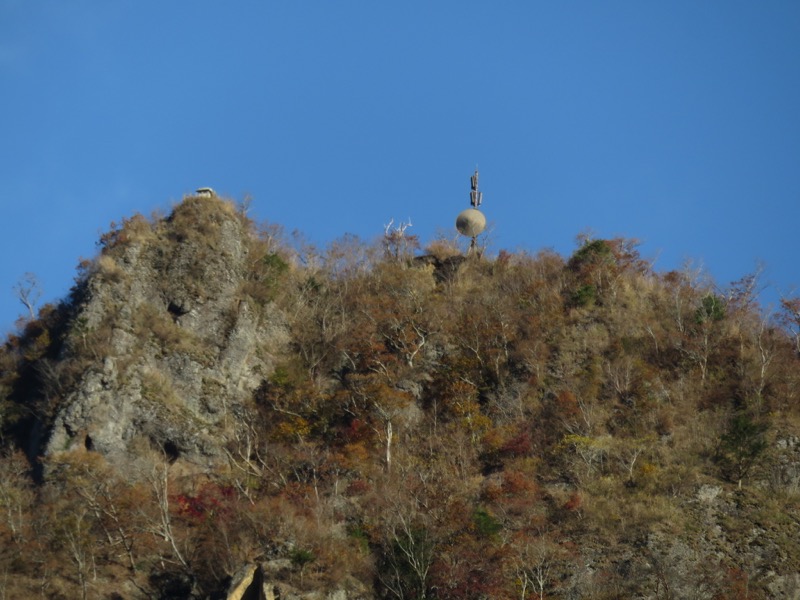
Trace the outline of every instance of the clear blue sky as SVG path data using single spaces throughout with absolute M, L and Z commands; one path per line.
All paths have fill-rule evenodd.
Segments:
M 680 267 L 686 258 L 703 265 L 721 286 L 765 264 L 766 302 L 800 287 L 796 238 L 800 215 L 800 1 L 561 2 L 448 0 L 395 2 L 308 0 L 300 1 L 0 0 L 0 333 L 10 331 L 22 309 L 11 288 L 24 272 L 35 272 L 44 288 L 43 302 L 66 295 L 80 257 L 94 256 L 96 238 L 114 219 L 169 207 L 200 185 L 235 199 L 253 196 L 252 216 L 299 230 L 321 245 L 347 232 L 373 239 L 391 218 L 413 221 L 412 231 L 428 241 L 440 230 L 452 231 L 456 214 L 468 205 L 469 175 L 479 165 L 485 213 L 493 227 L 492 250 L 552 248 L 569 256 L 580 232 L 637 238 L 660 272 Z

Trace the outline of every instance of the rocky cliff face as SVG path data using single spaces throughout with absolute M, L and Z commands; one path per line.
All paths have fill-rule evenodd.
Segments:
M 243 301 L 240 291 L 251 273 L 253 239 L 245 221 L 235 211 L 232 205 L 213 198 L 188 198 L 166 219 L 152 223 L 136 216 L 103 238 L 104 250 L 86 275 L 64 359 L 83 364 L 76 386 L 58 406 L 45 447 L 48 454 L 84 445 L 119 463 L 128 453 L 132 444 L 147 442 L 174 460 L 178 459 L 198 468 L 218 460 L 227 435 L 244 416 L 246 400 L 272 370 L 274 353 L 285 344 L 287 337 L 283 315 L 271 305 L 257 306 Z

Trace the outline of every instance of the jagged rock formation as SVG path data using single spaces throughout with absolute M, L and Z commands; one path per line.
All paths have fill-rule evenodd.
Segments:
M 263 600 L 263 595 L 260 591 L 263 577 L 257 565 L 246 565 L 234 577 L 228 591 L 226 600 Z
M 288 561 L 272 561 L 259 565 L 251 564 L 244 567 L 236 574 L 231 583 L 225 600 L 345 600 L 357 598 L 364 600 L 373 596 L 362 585 L 354 581 L 349 581 L 351 591 L 340 589 L 323 592 L 319 591 L 303 592 L 274 579 L 281 569 L 286 569 Z
M 89 353 L 101 360 L 90 360 L 76 378 L 78 383 L 57 408 L 45 447 L 46 455 L 83 445 L 121 463 L 126 458 L 130 444 L 144 440 L 174 459 L 179 458 L 198 469 L 219 459 L 227 435 L 244 415 L 244 403 L 273 368 L 273 353 L 285 345 L 287 334 L 282 313 L 270 305 L 257 307 L 243 300 L 241 289 L 251 273 L 251 232 L 231 205 L 217 199 L 196 197 L 185 200 L 168 218 L 152 224 L 140 218 L 132 218 L 106 237 L 104 250 L 82 283 L 81 300 L 75 308 L 74 329 L 63 359 L 67 361 Z

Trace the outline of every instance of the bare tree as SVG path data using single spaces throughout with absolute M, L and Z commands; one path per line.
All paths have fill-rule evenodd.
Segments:
M 557 552 L 555 547 L 545 538 L 540 538 L 536 540 L 529 540 L 520 547 L 520 551 L 514 561 L 514 568 L 519 587 L 520 600 L 526 600 L 529 589 L 541 600 L 545 597 L 545 592 L 550 585 Z
M 389 548 L 387 554 L 388 563 L 387 576 L 381 579 L 391 594 L 401 600 L 408 598 L 416 598 L 420 600 L 427 598 L 428 577 L 435 551 L 435 545 L 427 528 L 417 523 L 412 523 L 412 518 L 400 511 L 396 516 L 395 522 L 390 525 L 388 532 L 388 540 Z
M 60 523 L 60 533 L 65 543 L 68 554 L 76 569 L 81 589 L 81 599 L 86 600 L 88 597 L 88 580 L 90 568 L 94 568 L 94 557 L 91 552 L 90 523 L 87 517 L 89 509 L 83 508 L 70 515 Z
M 178 547 L 178 541 L 173 531 L 169 503 L 169 488 L 168 463 L 165 458 L 162 465 L 155 465 L 150 473 L 148 478 L 158 505 L 160 522 L 155 524 L 150 528 L 151 532 L 170 544 L 175 557 L 184 568 L 188 568 L 188 564 Z
M 30 272 L 26 272 L 13 288 L 14 292 L 21 303 L 25 306 L 29 313 L 31 321 L 36 318 L 36 305 L 42 294 L 41 286 L 36 275 Z
M 419 247 L 419 240 L 417 236 L 406 233 L 407 229 L 413 226 L 410 219 L 406 222 L 400 222 L 395 227 L 393 218 L 389 223 L 384 226 L 384 234 L 383 243 L 386 256 L 393 259 L 399 259 L 408 257 L 415 249 Z

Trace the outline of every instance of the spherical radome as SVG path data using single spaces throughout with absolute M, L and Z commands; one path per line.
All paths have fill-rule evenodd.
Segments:
M 486 219 L 482 212 L 472 207 L 461 212 L 456 219 L 456 229 L 463 235 L 469 237 L 474 237 L 480 234 L 486 228 Z

